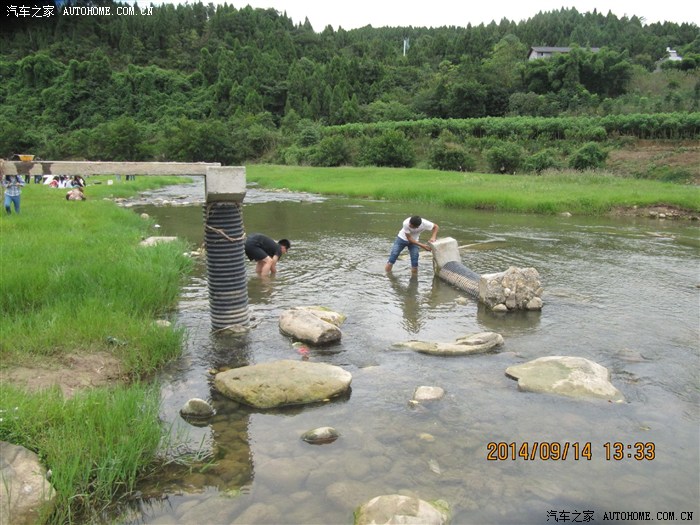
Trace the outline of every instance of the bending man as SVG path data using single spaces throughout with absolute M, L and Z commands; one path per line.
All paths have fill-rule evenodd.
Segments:
M 385 272 L 390 272 L 400 253 L 407 247 L 409 251 L 412 269 L 412 273 L 416 274 L 418 269 L 419 251 L 420 247 L 431 252 L 430 246 L 419 241 L 420 233 L 427 230 L 431 230 L 432 234 L 429 242 L 435 242 L 439 228 L 437 224 L 422 218 L 416 215 L 408 218 L 404 221 L 402 227 L 397 236 L 391 250 L 390 255 L 385 267 Z
M 273 239 L 262 234 L 255 233 L 247 236 L 245 244 L 245 253 L 249 260 L 253 260 L 257 261 L 256 268 L 257 275 L 265 276 L 276 273 L 276 265 L 278 261 L 291 247 L 290 241 L 286 239 L 282 239 L 276 242 Z

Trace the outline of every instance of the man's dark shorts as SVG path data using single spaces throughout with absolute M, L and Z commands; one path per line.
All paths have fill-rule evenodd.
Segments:
M 262 248 L 258 246 L 250 246 L 246 245 L 245 253 L 249 260 L 253 260 L 258 261 L 263 260 L 268 256 Z

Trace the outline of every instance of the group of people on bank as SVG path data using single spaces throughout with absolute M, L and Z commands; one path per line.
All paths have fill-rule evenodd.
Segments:
M 439 228 L 438 224 L 415 215 L 405 219 L 392 246 L 385 268 L 386 273 L 391 272 L 393 267 L 402 251 L 408 247 L 412 273 L 417 275 L 420 249 L 431 251 L 430 244 L 436 241 Z M 283 255 L 287 253 L 291 247 L 289 239 L 282 239 L 275 241 L 266 235 L 255 233 L 247 236 L 245 243 L 245 253 L 249 260 L 256 260 L 256 273 L 260 276 L 266 276 L 276 273 L 277 263 Z M 420 234 L 425 231 L 430 231 L 431 235 L 427 244 L 420 242 Z
M 20 214 L 21 195 L 22 189 L 26 183 L 25 177 L 21 175 L 4 175 L 2 178 L 2 186 L 4 194 L 3 203 L 4 208 L 7 214 L 11 215 L 13 208 L 15 214 Z M 78 176 L 71 178 L 66 177 L 65 182 L 61 181 L 60 186 L 58 181 L 59 177 L 57 176 L 50 181 L 49 185 L 55 187 L 72 188 L 65 194 L 65 199 L 69 201 L 83 201 L 87 198 L 84 191 L 86 183 L 82 177 Z

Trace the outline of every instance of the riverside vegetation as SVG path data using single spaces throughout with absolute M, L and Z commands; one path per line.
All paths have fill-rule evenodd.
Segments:
M 519 23 L 505 19 L 487 24 L 433 28 L 415 27 L 314 28 L 273 9 L 197 3 L 153 6 L 152 16 L 119 17 L 115 16 L 56 16 L 15 18 L 0 30 L 0 157 L 29 152 L 46 159 L 206 161 L 232 165 L 256 163 L 327 166 L 369 165 L 475 171 L 538 172 L 546 168 L 599 166 L 605 152 L 635 146 L 635 140 L 695 140 L 696 156 L 700 102 L 700 42 L 696 23 L 646 23 L 643 18 L 598 12 L 581 13 L 573 8 L 536 13 Z M 633 166 L 630 176 L 682 180 L 693 179 L 693 172 L 675 170 L 668 163 L 654 162 L 655 166 Z M 528 60 L 530 46 L 565 46 L 571 50 L 546 59 Z M 670 60 L 668 48 L 673 47 L 682 60 Z M 87 0 L 73 0 L 72 6 L 91 5 Z
M 270 188 L 287 188 L 292 190 L 400 201 L 429 203 L 459 208 L 484 209 L 511 212 L 550 214 L 568 212 L 575 214 L 598 215 L 608 213 L 620 208 L 666 206 L 697 214 L 700 210 L 700 187 L 653 180 L 623 178 L 604 171 L 547 171 L 540 175 L 500 175 L 484 173 L 467 173 L 420 169 L 384 168 L 369 167 L 361 168 L 320 168 L 252 165 L 247 168 L 247 179 Z
M 41 363 L 60 368 L 64 356 L 106 352 L 116 357 L 122 368 L 124 384 L 78 392 L 67 400 L 57 387 L 33 393 L 4 379 L 0 384 L 0 438 L 36 451 L 54 474 L 52 481 L 59 495 L 55 511 L 47 518 L 50 523 L 78 522 L 103 510 L 131 492 L 137 480 L 156 471 L 168 446 L 169 432 L 159 423 L 159 389 L 144 381 L 163 364 L 181 354 L 184 334 L 177 329 L 156 326 L 153 321 L 168 315 L 177 302 L 181 284 L 189 272 L 191 262 L 183 253 L 188 249 L 181 242 L 161 244 L 146 249 L 137 245 L 153 225 L 111 202 L 111 198 L 131 196 L 145 189 L 184 182 L 176 177 L 137 177 L 136 181 L 112 185 L 92 184 L 106 177 L 90 177 L 86 202 L 66 202 L 63 191 L 28 183 L 22 193 L 22 215 L 0 216 L 2 277 L 0 284 L 0 354 L 3 376 L 14 366 Z M 332 194 L 520 212 L 601 214 L 617 206 L 647 206 L 661 203 L 700 213 L 699 187 L 648 180 L 625 179 L 597 172 L 553 173 L 514 176 L 397 168 L 310 168 L 264 165 L 247 166 L 247 180 L 269 187 Z
M 58 494 L 54 512 L 45 518 L 51 523 L 74 523 L 102 510 L 120 496 L 129 493 L 137 480 L 155 466 L 166 433 L 159 421 L 160 389 L 143 381 L 162 365 L 180 354 L 184 335 L 176 328 L 156 326 L 153 321 L 166 317 L 177 303 L 181 286 L 192 265 L 182 242 L 160 244 L 147 248 L 137 246 L 153 225 L 104 198 L 129 196 L 144 189 L 183 182 L 181 178 L 139 177 L 137 181 L 113 185 L 88 185 L 86 202 L 66 202 L 64 191 L 27 183 L 22 192 L 22 214 L 0 215 L 2 237 L 0 295 L 0 359 L 3 380 L 0 384 L 0 438 L 36 451 L 52 473 L 51 481 Z M 66 399 L 58 387 L 32 392 L 5 379 L 14 365 L 42 365 L 61 369 L 68 354 L 78 360 L 97 351 L 115 356 L 125 381 L 114 386 L 80 391 Z

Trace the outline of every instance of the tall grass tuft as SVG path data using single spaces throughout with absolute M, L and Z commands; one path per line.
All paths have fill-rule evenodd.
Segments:
M 57 494 L 53 512 L 48 518 L 48 522 L 59 524 L 81 521 L 90 515 L 98 514 L 122 495 L 131 491 L 140 475 L 153 464 L 163 432 L 158 420 L 160 393 L 156 387 L 139 384 L 109 389 L 97 389 L 80 393 L 66 401 L 58 388 L 50 389 L 31 395 L 17 388 L 4 384 L 0 386 L 0 439 L 24 446 L 37 452 L 51 473 L 50 480 Z

